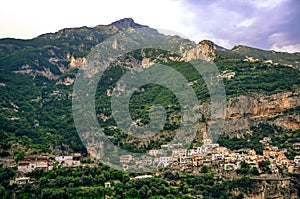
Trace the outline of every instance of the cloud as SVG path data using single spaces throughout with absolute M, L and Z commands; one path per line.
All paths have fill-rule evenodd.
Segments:
M 291 40 L 290 35 L 292 35 L 288 32 L 279 32 L 271 35 L 270 35 L 268 39 L 270 43 L 272 43 L 271 49 L 276 51 L 280 51 L 293 53 L 296 52 L 300 52 L 300 42 L 298 41 L 299 42 L 298 44 L 296 38 L 295 41 Z
M 255 19 L 256 18 L 251 18 L 253 19 L 247 19 L 238 24 L 237 23 L 237 27 L 248 27 L 252 25 L 254 23 Z
M 274 44 L 271 48 L 273 50 L 278 51 L 287 52 L 291 53 L 300 52 L 300 43 L 297 44 L 287 45 Z
M 87 0 L 83 2 L 78 0 L 68 0 L 62 1 L 58 0 L 46 1 L 29 0 L 25 1 L 11 0 L 2 2 L 0 16 L 0 37 L 31 38 L 47 32 L 54 32 L 66 27 L 95 26 L 101 24 L 107 24 L 125 17 L 131 17 L 138 23 L 150 26 L 150 27 L 164 29 L 177 32 L 196 42 L 199 42 L 204 39 L 209 39 L 222 46 L 227 48 L 231 48 L 235 45 L 241 44 L 266 49 L 270 49 L 276 47 L 278 49 L 283 46 L 297 46 L 300 42 L 300 26 L 298 25 L 300 20 L 300 0 L 254 0 L 250 1 L 242 0 L 154 0 L 150 1 L 130 0 L 125 1 L 119 0 L 100 1 L 96 0 Z
M 31 38 L 47 32 L 54 32 L 64 28 L 86 26 L 94 26 L 102 24 L 108 24 L 117 20 L 128 17 L 132 18 L 138 23 L 147 25 L 156 28 L 161 28 L 175 30 L 188 30 L 182 23 L 183 20 L 187 20 L 191 16 L 182 10 L 180 1 L 166 0 L 154 0 L 150 1 L 130 0 L 125 1 L 121 0 L 103 0 L 105 1 L 93 0 L 80 1 L 78 0 L 60 0 L 44 1 L 30 0 L 24 1 L 10 0 L 8 1 L 1 2 L 0 23 L 0 38 L 6 37 Z
M 271 9 L 272 9 L 287 1 L 288 0 L 262 0 L 264 1 L 260 0 L 251 0 L 253 1 L 248 1 L 247 3 L 251 4 L 256 7 L 258 8 Z
M 228 48 L 232 48 L 234 45 L 241 44 L 266 49 L 270 49 L 276 44 L 282 46 L 292 46 L 295 44 L 300 43 L 300 28 L 298 25 L 298 21 L 300 21 L 300 15 L 299 11 L 300 7 L 300 1 L 294 0 L 256 0 L 252 1 L 236 0 L 216 0 L 212 1 L 206 0 L 199 1 L 193 0 L 186 0 L 189 11 L 194 13 L 194 18 L 186 25 L 194 27 L 189 36 L 198 41 L 205 39 L 210 39 L 221 45 Z M 286 36 L 278 38 L 272 39 L 277 34 L 283 34 Z

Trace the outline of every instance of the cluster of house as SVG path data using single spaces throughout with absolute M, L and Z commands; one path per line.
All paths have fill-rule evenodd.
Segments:
M 278 173 L 278 168 L 286 168 L 289 173 L 300 173 L 300 155 L 295 156 L 293 160 L 288 159 L 285 154 L 287 150 L 286 149 L 280 150 L 276 147 L 271 145 L 272 141 L 268 136 L 259 141 L 265 146 L 265 148 L 262 155 L 258 155 L 254 149 L 242 149 L 232 151 L 215 143 L 208 139 L 203 140 L 203 146 L 190 149 L 183 149 L 182 144 L 162 145 L 160 150 L 149 150 L 149 156 L 140 159 L 136 159 L 131 155 L 120 155 L 120 163 L 123 164 L 123 169 L 127 171 L 128 165 L 143 166 L 155 165 L 155 167 L 169 167 L 173 169 L 179 169 L 187 171 L 194 171 L 192 169 L 206 165 L 207 166 L 217 165 L 217 168 L 226 171 L 231 171 L 241 168 L 241 163 L 245 162 L 249 164 L 251 168 L 255 167 L 259 169 L 259 164 L 265 161 L 270 163 L 268 166 L 273 173 Z M 57 156 L 53 157 L 45 156 L 31 156 L 20 159 L 17 163 L 18 172 L 25 173 L 31 172 L 36 169 L 42 169 L 45 171 L 53 169 L 54 165 L 65 167 L 90 166 L 97 166 L 97 164 L 81 164 L 81 154 L 77 153 L 70 156 Z M 10 181 L 10 184 L 24 185 L 25 184 L 34 182 L 28 177 L 20 177 Z M 297 151 L 300 150 L 300 143 L 293 143 L 293 150 Z M 148 178 L 153 177 L 150 175 L 146 175 L 142 176 L 137 176 L 131 179 L 132 180 L 143 178 Z M 106 182 L 104 187 L 111 187 L 110 182 Z M 166 151 L 170 152 L 168 156 L 164 156 Z
M 258 155 L 254 149 L 241 149 L 232 151 L 213 142 L 209 139 L 202 140 L 204 144 L 200 147 L 189 149 L 181 148 L 181 144 L 173 145 L 162 145 L 160 150 L 150 150 L 149 153 L 150 157 L 139 160 L 135 160 L 135 158 L 130 155 L 122 155 L 120 158 L 120 162 L 123 166 L 124 170 L 128 169 L 128 164 L 143 165 L 155 165 L 159 167 L 169 167 L 188 171 L 195 167 L 218 165 L 217 167 L 226 171 L 235 170 L 241 168 L 241 163 L 245 162 L 249 164 L 251 168 L 255 167 L 259 169 L 259 164 L 266 161 L 270 162 L 269 168 L 270 168 L 272 172 L 277 173 L 279 168 L 287 168 L 289 172 L 295 172 L 300 173 L 300 156 L 295 156 L 294 160 L 288 160 L 285 154 L 286 150 L 279 150 L 278 147 L 271 146 L 271 138 L 266 137 L 260 141 L 264 144 L 265 148 L 263 151 L 263 155 Z M 300 142 L 293 145 L 294 150 L 300 149 Z M 164 156 L 164 152 L 171 149 L 171 154 L 168 156 Z
M 232 71 L 228 70 L 226 70 L 224 71 L 218 76 L 224 79 L 231 79 L 235 77 L 236 73 Z
M 81 154 L 77 153 L 70 156 L 57 156 L 53 157 L 45 156 L 30 156 L 20 159 L 17 163 L 17 169 L 19 172 L 26 173 L 31 172 L 36 169 L 42 169 L 45 171 L 52 170 L 53 166 L 56 164 L 59 166 L 65 167 L 72 166 L 80 166 L 81 164 L 80 159 L 81 161 Z
M 147 166 L 151 165 L 157 167 L 170 167 L 174 169 L 179 169 L 189 171 L 196 167 L 217 165 L 219 169 L 226 171 L 235 170 L 241 168 L 241 163 L 245 162 L 249 164 L 251 168 L 255 167 L 259 169 L 259 164 L 267 160 L 270 164 L 268 166 L 272 172 L 277 173 L 279 168 L 286 168 L 291 173 L 300 173 L 300 155 L 295 156 L 293 160 L 288 159 L 285 154 L 287 151 L 286 149 L 280 150 L 276 147 L 271 145 L 272 141 L 268 136 L 259 141 L 265 146 L 265 148 L 262 155 L 258 155 L 254 149 L 242 149 L 233 151 L 214 143 L 209 139 L 205 139 L 202 146 L 190 149 L 184 149 L 181 144 L 177 144 L 161 145 L 161 149 L 155 150 L 149 150 L 149 156 L 137 159 L 131 155 L 121 155 L 119 160 L 122 165 L 124 170 L 127 170 L 129 165 L 140 166 Z M 69 156 L 57 156 L 53 157 L 45 156 L 28 156 L 17 161 L 17 170 L 22 173 L 26 173 L 31 172 L 36 169 L 52 170 L 55 165 L 62 167 L 68 167 L 87 166 L 87 164 L 82 164 L 81 161 L 81 154 L 77 153 Z M 10 183 L 19 184 L 29 183 L 29 178 L 21 177 L 14 180 Z M 293 150 L 297 151 L 300 150 L 300 143 L 293 143 Z M 97 164 L 88 164 L 90 166 L 97 166 Z M 169 155 L 165 155 L 167 150 Z
M 16 184 L 17 185 L 34 184 L 33 183 L 35 182 L 28 177 L 21 177 L 17 178 L 13 179 L 15 180 L 10 180 L 10 185 Z
M 18 177 L 12 180 L 10 180 L 10 184 L 23 185 L 28 183 L 30 184 L 34 183 L 33 179 L 31 179 L 28 177 L 23 176 L 25 172 L 26 173 L 27 173 L 31 172 L 36 169 L 42 169 L 45 171 L 52 170 L 55 164 L 56 165 L 62 167 L 67 167 L 86 166 L 80 162 L 81 158 L 81 154 L 80 153 L 76 153 L 71 156 L 56 156 L 52 157 L 48 156 L 29 156 L 22 158 L 17 161 L 17 171 L 19 172 L 18 176 L 22 176 L 23 177 Z M 6 162 L 9 160 L 9 163 L 6 164 L 6 166 L 14 167 L 16 162 L 12 159 L 2 159 L 1 164 L 4 160 Z M 88 166 L 92 166 L 94 165 L 90 165 Z

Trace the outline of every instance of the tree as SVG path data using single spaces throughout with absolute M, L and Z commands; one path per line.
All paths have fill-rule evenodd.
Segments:
M 249 164 L 244 161 L 242 161 L 241 164 L 241 168 L 245 169 L 249 169 L 250 168 Z
M 36 169 L 34 170 L 30 173 L 28 173 L 28 176 L 32 178 L 38 179 L 42 177 L 44 173 L 44 170 L 42 169 Z
M 164 174 L 164 178 L 166 178 L 170 180 L 178 180 L 179 179 L 179 175 L 176 171 L 176 173 L 172 173 L 171 171 L 166 171 Z
M 176 197 L 174 195 L 170 194 L 169 193 L 166 197 L 166 199 L 176 199 Z
M 147 193 L 149 189 L 147 185 L 143 185 L 138 192 L 138 198 L 146 198 L 147 197 Z
M 259 172 L 257 168 L 256 167 L 252 167 L 254 168 L 250 169 L 250 173 L 253 175 L 254 175 L 258 176 L 259 174 Z
M 205 164 L 203 167 L 202 165 L 200 172 L 203 173 L 208 173 L 209 169 Z
M 0 197 L 2 198 L 6 198 L 6 191 L 4 187 L 0 185 Z
M 265 172 L 271 172 L 269 167 L 270 163 L 269 161 L 263 161 L 259 163 L 259 168 Z
M 25 154 L 23 152 L 19 152 L 16 156 L 15 160 L 17 161 L 25 157 Z
M 137 188 L 130 188 L 127 194 L 127 196 L 129 196 L 131 198 L 136 198 L 138 194 L 137 190 L 135 189 Z

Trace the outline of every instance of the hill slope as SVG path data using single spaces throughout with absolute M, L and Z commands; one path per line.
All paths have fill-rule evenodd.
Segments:
M 185 54 L 183 58 L 162 50 L 142 49 L 130 53 L 120 58 L 119 62 L 106 71 L 105 75 L 99 83 L 96 99 L 96 106 L 98 113 L 98 121 L 106 128 L 105 132 L 115 144 L 132 151 L 143 151 L 157 147 L 173 138 L 174 130 L 178 128 L 180 119 L 180 108 L 174 95 L 166 88 L 156 85 L 148 85 L 142 88 L 144 92 L 137 92 L 132 96 L 130 107 L 133 120 L 139 120 L 143 126 L 149 122 L 148 109 L 154 104 L 161 104 L 166 108 L 168 120 L 163 130 L 152 139 L 136 139 L 117 128 L 111 114 L 109 93 L 120 78 L 129 68 L 123 62 L 135 60 L 141 64 L 162 63 L 170 66 L 180 72 L 184 76 L 195 91 L 201 104 L 200 109 L 203 115 L 203 119 L 200 123 L 201 129 L 194 144 L 199 144 L 199 139 L 205 136 L 207 125 L 210 119 L 209 106 L 209 95 L 203 79 L 187 61 L 194 59 L 214 60 L 219 69 L 225 85 L 228 100 L 227 121 L 221 140 L 222 144 L 233 147 L 237 143 L 245 146 L 248 131 L 252 133 L 254 142 L 248 143 L 249 147 L 260 149 L 257 139 L 266 134 L 286 141 L 277 143 L 285 147 L 289 146 L 299 138 L 299 100 L 300 72 L 297 68 L 300 59 L 298 54 L 279 53 L 239 46 L 229 50 L 224 49 L 209 41 L 203 41 L 196 45 L 191 41 L 180 39 Z M 86 150 L 78 136 L 75 128 L 72 113 L 72 88 L 76 73 L 81 66 L 86 62 L 86 57 L 93 47 L 107 38 L 123 30 L 134 29 L 142 27 L 149 28 L 138 24 L 131 19 L 124 19 L 108 25 L 101 25 L 91 28 L 87 27 L 64 29 L 55 33 L 45 34 L 30 40 L 0 39 L 0 102 L 2 108 L 0 112 L 1 146 L 1 156 L 15 155 L 21 152 L 29 154 L 44 153 L 67 154 L 74 151 L 86 154 Z M 160 36 L 172 40 L 176 37 Z M 286 102 L 286 106 L 280 107 L 281 102 Z M 239 137 L 238 141 L 231 137 Z

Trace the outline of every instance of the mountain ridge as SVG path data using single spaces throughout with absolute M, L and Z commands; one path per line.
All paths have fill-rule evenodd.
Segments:
M 33 76 L 39 75 L 43 75 L 54 79 L 63 74 L 66 70 L 70 68 L 71 57 L 78 58 L 82 58 L 86 56 L 92 47 L 103 41 L 107 38 L 123 30 L 130 28 L 145 28 L 151 30 L 156 30 L 149 27 L 135 23 L 132 18 L 124 18 L 111 23 L 107 25 L 99 25 L 92 27 L 85 26 L 74 28 L 66 28 L 53 33 L 46 33 L 32 39 L 25 40 L 9 38 L 0 39 L 0 70 L 20 71 L 22 73 L 32 73 Z M 233 57 L 237 57 L 243 59 L 248 59 L 249 56 L 254 60 L 269 61 L 279 64 L 284 64 L 289 67 L 299 68 L 300 64 L 298 60 L 300 55 L 296 53 L 292 54 L 272 51 L 267 51 L 246 46 L 238 45 L 229 50 L 220 46 L 209 40 L 204 40 L 196 44 L 197 50 L 192 53 L 189 53 L 187 60 L 198 57 L 207 60 L 213 60 L 216 56 Z M 28 67 L 31 67 L 32 72 L 29 72 Z M 211 59 L 206 56 L 212 55 Z M 175 36 L 164 36 L 169 37 L 177 37 Z M 205 49 L 211 52 L 205 52 Z M 194 55 L 197 51 L 198 55 Z M 189 42 L 193 43 L 192 41 L 188 40 Z
M 66 33 L 69 31 L 76 30 L 80 30 L 84 29 L 89 30 L 97 30 L 98 28 L 109 27 L 116 27 L 117 29 L 136 28 L 142 28 L 142 27 L 146 28 L 150 28 L 149 26 L 143 25 L 137 23 L 131 18 L 123 18 L 106 25 L 97 25 L 92 27 L 84 26 L 68 28 L 64 28 L 53 33 L 44 33 L 33 38 L 29 39 L 25 39 L 7 38 L 0 38 L 0 43 L 6 43 L 2 41 L 8 41 L 12 42 L 13 40 L 18 41 L 30 41 L 38 38 L 42 38 L 48 35 L 54 35 L 60 33 Z M 216 44 L 212 41 L 211 40 L 203 39 L 203 40 L 198 42 L 198 44 L 202 42 L 208 41 L 213 43 L 217 48 L 216 49 L 226 50 L 237 51 L 238 48 L 245 48 L 252 49 L 256 50 L 256 49 L 264 51 L 269 51 L 278 53 L 295 54 L 299 55 L 300 53 L 300 52 L 291 53 L 271 50 L 265 50 L 245 45 L 238 44 L 231 48 L 232 49 L 227 49 L 221 46 Z

